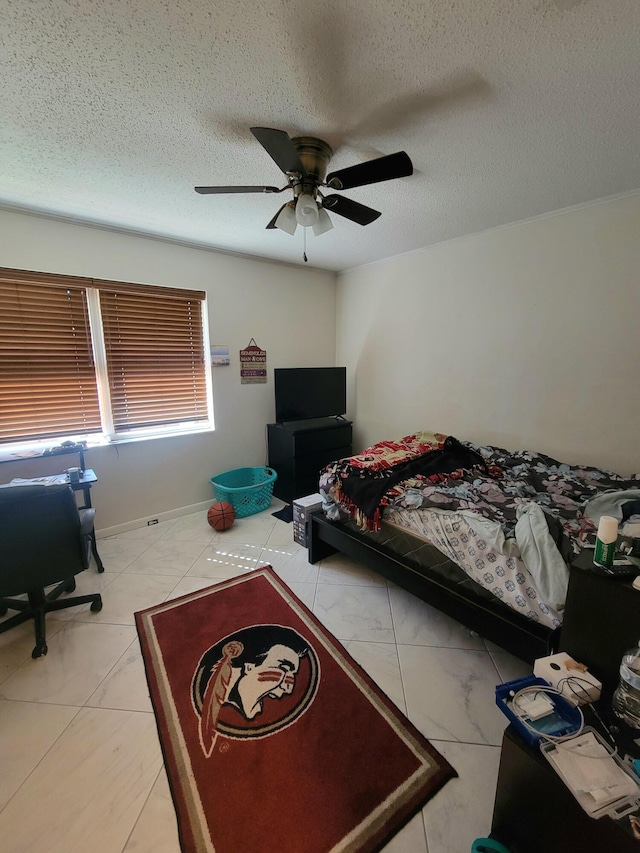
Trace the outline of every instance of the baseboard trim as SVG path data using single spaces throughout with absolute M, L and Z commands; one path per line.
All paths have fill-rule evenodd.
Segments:
M 126 532 L 146 526 L 149 521 L 157 520 L 159 523 L 163 521 L 170 520 L 204 510 L 208 509 L 211 504 L 211 501 L 205 501 L 196 504 L 180 507 L 164 512 L 154 514 L 117 525 L 100 529 L 96 529 L 96 538 L 100 539 Z

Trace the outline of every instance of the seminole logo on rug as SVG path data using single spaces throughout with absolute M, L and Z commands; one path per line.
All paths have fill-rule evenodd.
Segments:
M 219 735 L 235 739 L 258 738 L 269 736 L 294 723 L 309 706 L 317 691 L 319 675 L 318 658 L 310 643 L 292 628 L 279 625 L 262 624 L 244 628 L 223 638 L 208 649 L 199 661 L 192 682 L 192 702 L 199 719 L 199 740 L 206 757 L 211 755 Z

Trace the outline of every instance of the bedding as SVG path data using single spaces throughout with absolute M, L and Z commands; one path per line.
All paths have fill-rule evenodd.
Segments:
M 495 531 L 493 524 L 475 513 L 442 511 L 437 509 L 413 510 L 391 507 L 384 515 L 385 521 L 403 528 L 432 543 L 447 557 L 462 569 L 473 581 L 525 617 L 553 629 L 561 626 L 563 605 L 568 584 L 568 568 L 558 555 L 561 566 L 550 573 L 556 578 L 554 585 L 555 595 L 538 582 L 521 557 L 513 540 L 506 540 Z
M 568 564 L 582 548 L 586 537 L 596 531 L 599 514 L 595 511 L 604 494 L 631 492 L 640 488 L 640 477 L 624 478 L 612 472 L 588 466 L 572 466 L 545 455 L 527 450 L 512 452 L 502 448 L 463 441 L 444 434 L 423 431 L 392 441 L 379 442 L 356 456 L 330 463 L 320 474 L 319 489 L 324 501 L 323 509 L 328 519 L 354 518 L 362 530 L 378 531 L 382 518 L 398 523 L 429 539 L 476 582 L 512 608 L 551 627 L 560 625 L 568 580 Z
M 401 484 L 409 478 L 418 478 L 436 483 L 447 471 L 454 479 L 463 464 L 484 466 L 484 462 L 480 456 L 469 451 L 454 437 L 432 432 L 420 431 L 396 441 L 382 441 L 368 448 L 361 454 L 330 463 L 321 474 L 319 485 L 326 499 L 326 515 L 337 520 L 340 516 L 339 507 L 344 508 L 364 527 L 374 530 L 379 529 L 382 511 L 393 496 L 401 493 Z M 393 488 L 400 484 L 400 491 Z

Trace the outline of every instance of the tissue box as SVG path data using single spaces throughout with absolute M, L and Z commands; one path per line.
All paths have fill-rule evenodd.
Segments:
M 590 703 L 599 699 L 602 685 L 589 671 L 570 667 L 570 663 L 577 663 L 566 653 L 560 652 L 553 655 L 534 661 L 534 676 L 543 679 L 553 687 L 561 691 L 563 696 L 575 705 Z
M 323 500 L 319 492 L 305 497 L 298 498 L 293 501 L 293 535 L 294 541 L 306 548 L 307 546 L 307 522 L 310 513 L 322 507 Z

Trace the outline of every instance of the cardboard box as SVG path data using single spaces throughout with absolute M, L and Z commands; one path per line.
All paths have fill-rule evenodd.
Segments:
M 293 501 L 293 535 L 294 541 L 307 548 L 307 524 L 310 513 L 322 507 L 322 496 L 318 493 L 304 497 L 298 498 Z

